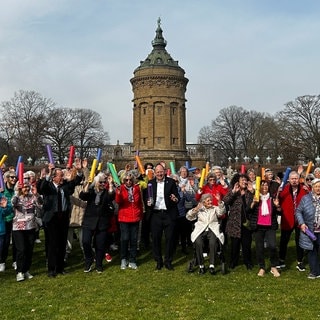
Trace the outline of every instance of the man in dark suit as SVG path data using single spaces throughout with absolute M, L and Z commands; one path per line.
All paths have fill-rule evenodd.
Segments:
M 151 207 L 151 228 L 153 251 L 154 258 L 157 262 L 156 269 L 159 270 L 164 266 L 169 270 L 173 270 L 172 264 L 175 242 L 175 237 L 174 233 L 176 220 L 178 216 L 178 211 L 177 204 L 180 199 L 175 180 L 165 176 L 165 169 L 161 164 L 157 164 L 155 168 L 155 178 L 148 182 L 152 184 L 153 200 L 148 199 L 147 205 Z M 163 262 L 161 246 L 163 231 L 165 235 L 165 251 L 164 264 Z
M 43 220 L 46 240 L 46 244 L 48 268 L 48 277 L 54 277 L 58 274 L 65 274 L 64 266 L 64 262 L 69 224 L 69 220 L 71 209 L 70 196 L 73 194 L 75 186 L 81 182 L 82 178 L 81 167 L 81 163 L 77 162 L 76 167 L 78 172 L 75 177 L 69 176 L 67 181 L 62 169 L 58 168 L 54 168 L 54 164 L 49 164 L 49 173 L 47 176 L 44 170 L 41 172 L 41 178 L 38 183 L 38 190 L 44 199 L 43 209 L 44 213 Z

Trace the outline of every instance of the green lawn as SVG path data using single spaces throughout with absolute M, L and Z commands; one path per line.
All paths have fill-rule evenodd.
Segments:
M 35 278 L 18 283 L 15 279 L 15 273 L 11 267 L 11 259 L 7 264 L 6 272 L 0 274 L 0 319 L 160 319 L 315 319 L 320 318 L 319 298 L 317 297 L 319 290 L 320 280 L 307 280 L 308 268 L 306 272 L 299 272 L 295 268 L 293 241 L 289 245 L 289 267 L 281 273 L 281 278 L 275 278 L 269 273 L 263 278 L 257 277 L 258 267 L 249 272 L 242 265 L 225 275 L 218 273 L 214 276 L 207 273 L 201 277 L 196 271 L 190 274 L 185 271 L 193 253 L 186 257 L 176 253 L 174 262 L 175 272 L 166 270 L 154 271 L 155 265 L 150 252 L 143 251 L 138 258 L 139 270 L 121 270 L 118 256 L 114 254 L 112 263 L 105 263 L 105 271 L 100 275 L 95 272 L 84 274 L 81 253 L 77 244 L 71 255 L 67 269 L 68 275 L 60 275 L 53 279 L 47 277 L 44 256 L 44 241 L 40 244 L 35 244 L 34 265 L 31 271 Z

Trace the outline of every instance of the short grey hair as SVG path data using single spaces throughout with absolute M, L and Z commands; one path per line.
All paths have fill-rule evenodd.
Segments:
M 213 200 L 213 198 L 212 194 L 208 193 L 204 194 L 203 193 L 200 199 L 200 202 L 203 203 L 206 199 L 211 198 L 209 199 Z

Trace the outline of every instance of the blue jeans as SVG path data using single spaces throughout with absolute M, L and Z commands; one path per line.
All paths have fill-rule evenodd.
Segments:
M 320 269 L 319 262 L 318 253 L 320 242 L 320 235 L 319 233 L 315 233 L 315 234 L 317 238 L 313 243 L 313 250 L 308 251 L 308 257 L 310 269 L 310 273 L 311 273 L 314 275 L 320 275 Z
M 120 250 L 121 260 L 124 259 L 129 260 L 129 262 L 131 262 L 136 263 L 137 251 L 137 238 L 138 234 L 139 222 L 131 223 L 119 222 L 121 235 L 120 240 L 120 246 L 121 246 Z M 130 245 L 130 249 L 129 251 L 129 247 Z

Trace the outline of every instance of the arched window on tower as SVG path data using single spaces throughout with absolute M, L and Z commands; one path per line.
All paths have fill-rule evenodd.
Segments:
M 143 114 L 146 115 L 146 108 L 143 108 Z

